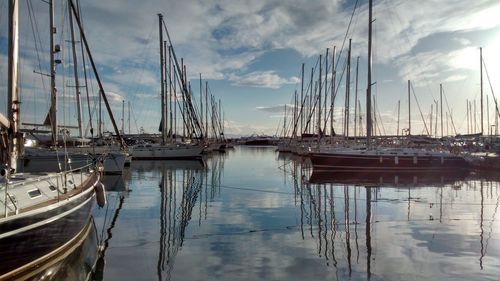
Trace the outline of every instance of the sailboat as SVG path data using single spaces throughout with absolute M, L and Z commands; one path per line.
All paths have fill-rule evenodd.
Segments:
M 3 140 L 0 148 L 2 164 L 0 171 L 0 254 L 3 258 L 0 264 L 0 280 L 14 278 L 17 274 L 34 265 L 42 263 L 56 253 L 62 252 L 83 232 L 91 217 L 91 209 L 96 196 L 104 203 L 103 186 L 100 182 L 100 173 L 98 168 L 93 164 L 74 170 L 65 171 L 57 173 L 39 173 L 29 174 L 16 172 L 16 165 L 18 154 L 22 148 L 23 138 L 19 130 L 20 105 L 18 95 L 18 20 L 19 0 L 9 0 L 8 8 L 9 12 L 9 20 L 8 99 L 9 112 L 7 117 L 1 116 L 1 135 Z
M 411 148 L 372 148 L 372 119 L 368 117 L 366 123 L 366 149 L 342 148 L 336 148 L 315 152 L 309 154 L 314 170 L 318 171 L 322 170 L 357 169 L 392 170 L 402 171 L 415 170 L 456 169 L 461 169 L 468 168 L 469 164 L 464 157 L 445 151 L 429 151 Z M 366 99 L 367 103 L 366 107 L 368 116 L 372 116 L 371 110 L 372 60 L 372 0 L 369 1 L 368 51 L 367 92 Z
M 162 137 L 161 144 L 153 143 L 143 143 L 133 146 L 133 151 L 132 158 L 142 160 L 178 159 L 198 159 L 202 157 L 203 148 L 200 144 L 194 143 L 189 143 L 167 142 L 167 130 L 165 96 L 166 89 L 165 88 L 166 81 L 171 79 L 170 74 L 167 80 L 165 74 L 166 67 L 164 58 L 167 53 L 173 56 L 177 73 L 181 73 L 182 79 L 175 75 L 174 76 L 179 79 L 183 96 L 185 96 L 184 101 L 189 116 L 183 116 L 184 123 L 189 123 L 186 119 L 193 118 L 197 127 L 201 128 L 196 118 L 191 115 L 195 115 L 186 85 L 186 78 L 185 69 L 181 69 L 178 64 L 172 45 L 170 41 L 170 37 L 167 29 L 166 31 L 170 46 L 167 49 L 166 43 L 163 39 L 163 29 L 166 29 L 162 14 L 158 14 L 159 20 L 160 63 L 161 79 L 161 94 L 162 98 L 161 107 L 162 117 L 160 125 L 160 129 L 162 133 Z M 174 85 L 177 82 L 173 81 Z
M 56 172 L 69 168 L 82 167 L 96 161 L 103 162 L 104 173 L 115 174 L 121 174 L 128 154 L 124 146 L 96 146 L 83 136 L 82 131 L 82 117 L 80 101 L 79 86 L 77 64 L 77 57 L 75 47 L 75 38 L 73 24 L 73 13 L 69 4 L 68 9 L 73 56 L 74 74 L 76 94 L 78 121 L 79 137 L 76 139 L 69 134 L 68 126 L 61 126 L 58 122 L 56 110 L 57 106 L 57 100 L 55 80 L 55 68 L 56 62 L 55 55 L 61 49 L 58 45 L 54 45 L 54 35 L 55 31 L 54 22 L 54 9 L 50 8 L 50 62 L 51 94 L 51 106 L 43 124 L 37 124 L 23 123 L 23 125 L 41 126 L 50 126 L 51 130 L 46 132 L 51 133 L 51 136 L 37 134 L 38 130 L 27 130 L 37 141 L 44 145 L 28 147 L 25 148 L 18 162 L 18 171 L 29 172 L 51 171 Z M 74 17 L 78 25 L 79 29 L 80 39 L 86 42 L 85 35 L 81 29 L 81 25 L 79 16 L 76 12 Z M 88 52 L 91 62 L 93 62 L 90 52 Z M 65 167 L 61 167 L 61 162 L 64 162 Z M 99 94 L 104 94 L 102 88 Z M 64 142 L 64 148 L 60 145 Z M 50 136 L 50 140 L 46 139 Z

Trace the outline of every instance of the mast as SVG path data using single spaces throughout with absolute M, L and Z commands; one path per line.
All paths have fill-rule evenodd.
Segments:
M 430 119 L 430 134 L 432 138 L 432 131 L 433 133 L 432 129 L 433 115 L 433 104 L 431 104 Z
M 331 86 L 331 94 L 330 113 L 330 134 L 332 138 L 334 134 L 333 120 L 334 118 L 334 108 L 335 88 L 335 78 L 336 80 L 335 73 L 335 60 L 336 50 L 336 46 L 333 47 L 332 56 L 332 64 L 331 81 L 332 79 Z
M 119 131 L 117 126 L 110 106 L 104 91 L 104 87 L 103 86 L 99 74 L 98 76 L 97 68 L 94 61 L 92 56 L 90 50 L 85 34 L 83 33 L 83 29 L 78 15 L 74 4 L 72 0 L 70 0 L 71 7 L 73 11 L 74 15 L 80 31 L 81 39 L 83 42 L 89 57 L 90 62 L 96 79 L 100 90 L 100 95 L 103 99 L 109 114 L 110 119 L 112 123 L 114 130 L 120 143 L 121 148 L 124 149 L 127 147 Z
M 325 80 L 324 93 L 324 99 L 325 97 L 324 106 L 324 125 L 323 127 L 324 131 L 325 136 L 326 134 L 327 115 L 327 111 L 328 89 L 327 85 L 328 83 L 328 62 L 329 48 L 326 49 L 325 64 L 325 77 L 324 82 Z
M 313 82 L 314 68 L 315 67 L 311 68 L 310 88 L 309 105 L 309 111 L 307 123 L 308 121 L 308 123 L 312 121 L 313 117 L 313 102 L 312 104 L 313 98 L 313 94 L 314 96 L 313 89 Z M 314 132 L 314 130 L 309 128 L 313 127 L 313 125 L 312 125 L 308 127 L 309 130 L 307 131 L 311 131 Z
M 172 76 L 172 60 L 171 47 L 169 44 L 168 49 L 168 53 L 169 59 L 168 66 L 169 86 L 169 112 L 170 116 L 169 121 L 170 121 L 169 126 L 170 138 L 172 142 L 173 138 L 174 132 L 173 124 L 173 120 L 174 116 L 173 111 L 173 105 L 175 109 L 175 104 L 173 104 L 175 101 L 173 93 L 172 82 L 175 83 L 175 81 Z
M 205 81 L 205 105 L 206 103 L 205 110 L 205 129 L 207 140 L 209 135 L 208 124 L 208 90 L 208 81 Z
M 76 52 L 74 29 L 73 22 L 72 13 L 70 9 L 71 8 L 68 8 L 71 37 L 73 64 L 74 76 L 76 93 L 77 113 L 79 136 L 81 138 L 83 138 L 82 121 L 82 116 L 81 97 L 78 74 L 78 68 Z
M 122 100 L 122 119 L 121 117 L 122 125 L 121 123 L 122 127 L 122 129 L 121 127 L 122 135 L 125 131 L 124 132 L 125 120 L 125 114 L 124 116 L 125 110 L 125 100 Z
M 321 109 L 322 111 L 321 104 L 322 82 L 322 56 L 320 53 L 319 60 L 319 65 L 318 90 L 318 108 L 317 106 L 318 112 L 318 118 L 317 122 L 318 128 L 318 144 L 319 146 L 319 141 L 321 137 Z
M 466 109 L 467 119 L 466 117 L 467 123 L 467 133 L 470 134 L 470 128 L 469 124 L 470 126 L 469 119 L 469 102 L 467 98 L 466 101 L 466 107 L 467 111 Z
M 482 62 L 482 47 L 480 47 L 480 96 L 481 100 L 480 102 L 480 106 L 481 114 L 480 112 L 481 122 L 481 136 L 484 132 L 483 123 L 483 81 Z
M 199 77 L 200 95 L 200 121 L 202 125 L 203 123 L 203 98 L 202 81 L 202 76 L 200 72 Z M 206 133 L 207 132 L 203 133 L 204 138 L 206 139 Z
M 441 127 L 441 137 L 445 136 L 443 134 L 443 112 L 442 95 L 442 84 L 440 84 L 440 111 Z
M 285 103 L 284 108 L 284 114 L 283 129 L 283 138 L 286 138 L 286 125 L 287 111 L 287 107 Z
M 411 83 L 409 79 L 408 82 L 408 115 L 408 134 L 410 137 L 411 133 L 411 100 L 410 91 Z
M 399 132 L 400 120 L 400 100 L 398 100 L 398 112 L 397 127 L 397 134 L 395 135 L 399 136 Z
M 304 91 L 304 69 L 305 65 L 306 64 L 302 63 L 301 74 L 301 92 L 300 97 L 301 105 L 300 124 L 300 134 L 302 137 L 304 122 L 304 117 L 303 119 L 304 113 L 304 100 L 303 102 L 304 96 L 303 97 Z
M 297 90 L 295 90 L 294 95 L 294 102 L 293 115 L 293 119 L 292 123 L 293 125 L 292 138 L 295 138 L 296 136 L 296 127 L 297 121 L 296 123 L 297 117 Z
M 344 129 L 346 139 L 349 135 L 349 115 L 350 95 L 350 86 L 351 58 L 351 45 L 352 39 L 349 39 L 348 55 L 347 59 L 347 63 L 346 84 L 345 105 L 344 127 Z
M 11 134 L 9 134 L 9 141 L 8 150 L 10 159 L 9 160 L 9 169 L 15 169 L 17 164 L 17 159 L 22 140 L 19 131 L 19 125 L 20 121 L 19 116 L 20 110 L 20 106 L 18 94 L 18 39 L 19 41 L 18 34 L 19 25 L 18 27 L 19 13 L 18 14 L 19 5 L 18 0 L 10 0 L 8 5 L 9 9 L 9 35 L 8 58 L 8 117 Z
M 52 136 L 52 141 L 53 145 L 57 145 L 57 99 L 56 95 L 55 74 L 55 60 L 54 55 L 55 57 L 54 34 L 56 33 L 56 29 L 54 26 L 54 7 L 53 0 L 49 0 L 49 10 L 50 17 L 49 15 L 50 25 L 50 67 L 51 89 L 51 104 L 49 114 L 49 118 L 51 126 Z
M 160 127 L 162 134 L 162 144 L 166 144 L 166 134 L 165 109 L 165 98 L 164 79 L 165 81 L 164 75 L 165 77 L 164 70 L 164 60 L 163 53 L 164 55 L 163 46 L 163 31 L 162 26 L 163 16 L 162 14 L 158 14 L 159 22 L 159 39 L 160 61 L 160 72 L 161 78 L 160 76 L 161 86 L 161 129 Z
M 101 91 L 99 91 L 98 108 L 98 128 L 98 134 L 99 138 L 102 138 L 102 124 L 103 126 L 102 117 L 102 95 Z
M 354 137 L 358 136 L 357 135 L 357 113 L 358 115 L 357 107 L 357 103 L 358 95 L 357 97 L 358 91 L 358 83 L 359 65 L 359 56 L 357 56 L 356 67 L 355 86 L 355 99 L 354 103 L 355 107 L 354 110 L 355 110 L 354 115 Z
M 167 60 L 167 55 L 168 49 L 166 40 L 164 40 L 163 43 L 163 48 L 162 50 L 164 58 L 163 60 L 164 78 L 164 92 L 165 92 L 164 96 L 165 110 L 164 108 L 165 117 L 165 121 L 163 125 L 165 132 L 166 137 L 164 138 L 167 139 L 168 137 L 169 132 L 168 128 L 169 120 L 169 115 L 168 117 L 169 112 L 168 107 L 170 102 L 168 96 L 169 98 L 169 91 L 168 89 L 169 79 L 167 79 L 168 75 L 169 69 L 166 68 L 168 67 Z
M 366 123 L 367 129 L 366 127 L 367 148 L 370 148 L 370 144 L 372 135 L 372 128 L 371 105 L 371 99 L 372 69 L 372 21 L 373 23 L 372 16 L 372 0 L 369 0 L 369 17 L 368 40 L 368 59 L 367 82 L 367 87 L 366 108 L 367 112 L 366 117 Z

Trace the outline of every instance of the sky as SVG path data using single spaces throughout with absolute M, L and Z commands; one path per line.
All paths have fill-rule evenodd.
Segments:
M 359 56 L 358 98 L 362 115 L 365 111 L 367 57 L 368 1 L 306 0 L 272 0 L 244 1 L 240 0 L 196 1 L 151 0 L 147 1 L 119 0 L 86 0 L 81 3 L 83 24 L 90 48 L 119 126 L 123 115 L 125 132 L 128 132 L 128 103 L 131 109 L 130 126 L 132 133 L 142 130 L 149 133 L 157 133 L 160 120 L 160 82 L 158 23 L 158 13 L 163 14 L 177 56 L 184 58 L 196 103 L 199 99 L 199 75 L 208 82 L 211 93 L 223 106 L 226 135 L 279 134 L 283 123 L 285 104 L 292 107 L 294 91 L 300 91 L 301 65 L 305 63 L 305 81 L 309 80 L 311 68 L 315 67 L 319 54 L 325 55 L 326 49 L 330 47 L 329 60 L 331 64 L 332 47 L 336 46 L 337 73 L 341 73 L 345 65 L 348 39 L 352 38 L 350 94 L 355 95 L 355 60 Z M 484 133 L 494 124 L 494 95 L 499 85 L 495 78 L 500 76 L 500 16 L 500 1 L 435 0 L 417 1 L 400 0 L 374 1 L 373 11 L 373 92 L 376 106 L 377 134 L 396 134 L 398 126 L 398 100 L 400 104 L 399 132 L 408 127 L 408 105 L 407 80 L 411 80 L 413 89 L 410 101 L 412 134 L 424 134 L 430 129 L 431 111 L 435 114 L 435 102 L 439 101 L 440 83 L 443 87 L 444 134 L 480 132 L 480 100 L 479 47 L 483 47 L 484 75 Z M 48 5 L 42 1 L 22 0 L 20 7 L 20 34 L 22 117 L 23 122 L 42 123 L 48 109 L 49 78 L 34 72 L 48 73 Z M 61 123 L 72 125 L 76 123 L 73 72 L 66 1 L 55 0 L 56 42 L 62 50 L 57 56 L 62 62 L 56 69 L 59 100 L 58 115 Z M 6 78 L 7 0 L 0 3 L 0 74 Z M 345 78 L 337 78 L 338 94 L 335 100 L 334 126 L 337 132 L 342 132 L 345 84 Z M 89 98 L 92 102 L 97 95 L 95 77 L 89 74 Z M 471 109 L 472 129 L 467 127 L 467 100 Z M 353 121 L 354 96 L 351 96 L 350 113 Z M 97 111 L 94 104 L 90 110 L 95 120 Z M 440 135 L 440 126 L 436 132 L 434 115 L 432 131 Z M 88 109 L 84 108 L 84 120 L 88 120 Z M 1 108 L 4 113 L 6 98 L 1 101 Z M 110 123 L 105 123 L 106 130 L 112 130 Z M 6 88 L 6 79 L 2 79 L 1 86 Z M 486 69 L 492 81 L 487 80 Z M 126 108 L 122 114 L 123 100 Z

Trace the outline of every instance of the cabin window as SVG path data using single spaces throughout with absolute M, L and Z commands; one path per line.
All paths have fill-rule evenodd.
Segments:
M 33 189 L 35 190 L 28 191 L 28 194 L 32 199 L 37 197 L 41 196 L 41 191 L 38 189 Z
M 49 185 L 49 189 L 52 191 L 55 191 L 56 189 L 57 188 L 53 185 Z

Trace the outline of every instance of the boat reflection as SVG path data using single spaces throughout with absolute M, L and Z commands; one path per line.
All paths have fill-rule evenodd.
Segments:
M 175 264 L 175 259 L 178 252 L 183 246 L 186 230 L 193 217 L 199 218 L 197 222 L 200 226 L 203 221 L 207 219 L 208 213 L 208 205 L 214 198 L 220 194 L 220 184 L 225 157 L 223 153 L 209 157 L 208 162 L 180 161 L 183 163 L 164 163 L 169 161 L 163 161 L 160 163 L 155 163 L 155 167 L 161 172 L 159 187 L 160 187 L 160 242 L 157 267 L 157 275 L 159 280 L 170 280 L 172 271 Z
M 407 254 L 423 247 L 420 251 L 444 255 L 448 257 L 439 262 L 447 266 L 455 262 L 452 257 L 471 256 L 477 258 L 478 269 L 486 276 L 497 269 L 498 253 L 488 252 L 488 245 L 496 248 L 494 224 L 500 200 L 500 183 L 495 176 L 460 171 L 444 173 L 396 173 L 365 171 L 331 171 L 327 173 L 312 172 L 308 164 L 285 157 L 279 157 L 284 161 L 282 165 L 285 177 L 291 178 L 294 187 L 295 203 L 300 210 L 300 228 L 302 239 L 315 241 L 318 256 L 326 261 L 326 266 L 333 266 L 339 279 L 368 280 L 398 279 L 396 275 L 388 275 L 383 270 L 395 253 L 402 264 L 424 263 L 433 261 L 422 261 L 422 257 Z M 404 241 L 411 241 L 429 229 L 429 222 L 437 232 L 425 238 L 418 237 L 421 243 L 408 245 Z M 467 223 L 471 215 L 479 217 L 477 222 Z M 459 244 L 463 240 L 473 240 L 465 246 Z M 489 272 L 484 272 L 486 261 L 489 261 Z M 388 237 L 394 237 L 390 245 L 386 244 Z M 438 234 L 442 237 L 449 237 L 442 240 L 436 238 Z M 465 225 L 472 228 L 467 231 L 463 229 Z M 395 208 L 406 204 L 406 208 Z M 394 268 L 390 274 L 398 271 Z
M 129 189 L 129 182 L 127 179 L 129 173 L 128 169 L 127 169 L 123 171 L 123 174 L 118 175 L 110 174 L 105 174 L 102 181 L 105 187 L 107 192 L 127 192 Z
M 313 171 L 309 179 L 310 183 L 320 184 L 325 183 L 346 184 L 368 186 L 392 186 L 396 187 L 415 186 L 423 186 L 436 185 L 441 186 L 447 184 L 453 184 L 459 181 L 463 181 L 469 174 L 469 172 L 461 170 L 439 171 L 432 172 L 426 171 L 382 171 L 357 169 L 359 170 L 321 171 Z

